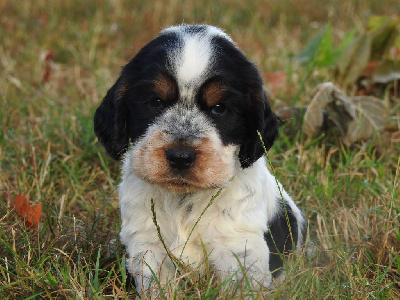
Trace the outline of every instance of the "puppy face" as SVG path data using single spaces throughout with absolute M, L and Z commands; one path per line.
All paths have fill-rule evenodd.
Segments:
M 269 103 L 262 89 L 262 81 L 256 68 L 244 55 L 224 32 L 212 26 L 200 25 L 183 25 L 168 28 L 146 46 L 124 67 L 118 80 L 109 91 L 95 114 L 95 133 L 111 157 L 118 160 L 127 151 L 130 141 L 133 146 L 129 149 L 132 160 L 132 168 L 136 175 L 153 184 L 157 184 L 176 192 L 191 192 L 196 190 L 220 187 L 227 183 L 237 170 L 250 166 L 264 153 L 256 131 L 261 133 L 267 149 L 271 147 L 277 133 L 277 121 L 270 108 Z

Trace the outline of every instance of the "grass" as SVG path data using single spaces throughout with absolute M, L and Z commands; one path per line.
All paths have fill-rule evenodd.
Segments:
M 361 31 L 369 13 L 392 15 L 399 8 L 397 1 L 308 1 L 304 0 L 264 1 L 191 1 L 183 3 L 171 0 L 153 2 L 133 1 L 16 1 L 2 0 L 0 4 L 0 142 L 0 190 L 2 194 L 0 210 L 0 296 L 5 299 L 65 298 L 70 299 L 132 298 L 135 294 L 124 267 L 124 250 L 118 238 L 120 224 L 116 188 L 120 167 L 108 158 L 93 134 L 92 118 L 95 109 L 117 76 L 121 66 L 129 59 L 163 27 L 182 22 L 204 22 L 223 27 L 264 73 L 286 69 L 289 86 L 275 97 L 287 104 L 308 102 L 313 88 L 320 82 L 334 80 L 326 70 L 299 66 L 291 60 L 330 18 L 334 43 L 340 41 L 352 28 Z M 195 268 L 186 274 L 179 285 L 172 283 L 165 291 L 165 298 L 185 298 L 224 299 L 250 297 L 257 299 L 265 297 L 307 299 L 314 298 L 395 299 L 400 297 L 400 245 L 399 162 L 400 148 L 397 133 L 383 133 L 370 141 L 345 148 L 334 134 L 307 140 L 287 124 L 281 130 L 281 136 L 269 153 L 278 178 L 304 211 L 310 221 L 310 235 L 318 250 L 318 256 L 310 262 L 302 256 L 292 255 L 286 265 L 288 279 L 274 291 L 251 289 L 245 282 L 215 281 L 209 272 L 202 276 Z M 27 195 L 32 202 L 41 201 L 43 208 L 41 223 L 37 232 L 27 229 L 9 205 L 7 193 Z M 45 55 L 52 51 L 49 80 L 42 82 L 46 67 Z

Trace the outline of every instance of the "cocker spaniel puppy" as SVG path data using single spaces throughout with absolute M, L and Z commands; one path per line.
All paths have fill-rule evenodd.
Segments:
M 205 25 L 181 25 L 167 28 L 148 44 L 123 68 L 119 78 L 110 89 L 95 113 L 94 124 L 97 137 L 111 157 L 123 163 L 119 195 L 122 223 L 120 237 L 128 252 L 127 268 L 135 278 L 137 289 L 149 288 L 153 271 L 163 284 L 173 277 L 175 270 L 158 236 L 151 209 L 152 198 L 161 234 L 166 245 L 175 256 L 196 268 L 204 259 L 203 243 L 207 252 L 209 264 L 220 279 L 234 274 L 239 279 L 244 270 L 253 283 L 272 288 L 274 279 L 284 279 L 282 255 L 295 248 L 300 249 L 306 236 L 306 221 L 301 211 L 267 168 L 263 155 L 264 151 L 257 132 L 261 135 L 268 151 L 278 134 L 278 124 L 263 89 L 263 83 L 256 66 L 247 59 L 230 37 L 219 28 Z M 189 235 L 201 213 L 219 190 L 220 192 L 202 217 L 188 240 Z

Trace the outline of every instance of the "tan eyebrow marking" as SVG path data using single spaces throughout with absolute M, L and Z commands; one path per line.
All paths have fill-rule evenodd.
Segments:
M 161 99 L 161 100 L 165 101 L 175 96 L 176 94 L 176 85 L 174 81 L 166 75 L 161 74 L 155 79 L 154 84 L 154 88 L 156 93 Z
M 210 107 L 214 106 L 220 102 L 221 101 L 224 94 L 224 88 L 222 83 L 218 81 L 214 81 L 209 83 L 204 87 L 203 94 L 203 98 L 205 101 L 208 107 Z

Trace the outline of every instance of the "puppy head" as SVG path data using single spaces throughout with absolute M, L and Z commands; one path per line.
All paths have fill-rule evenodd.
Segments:
M 182 25 L 168 28 L 161 32 L 159 36 L 148 44 L 124 67 L 118 80 L 108 92 L 95 114 L 94 123 L 96 135 L 111 157 L 117 160 L 127 151 L 130 141 L 133 146 L 129 149 L 132 159 L 132 167 L 136 175 L 148 181 L 178 192 L 190 192 L 195 190 L 220 187 L 229 181 L 238 168 L 247 168 L 262 156 L 263 150 L 257 132 L 261 133 L 267 149 L 271 147 L 277 135 L 278 125 L 262 87 L 262 81 L 255 65 L 251 63 L 224 32 L 217 28 L 205 25 Z

